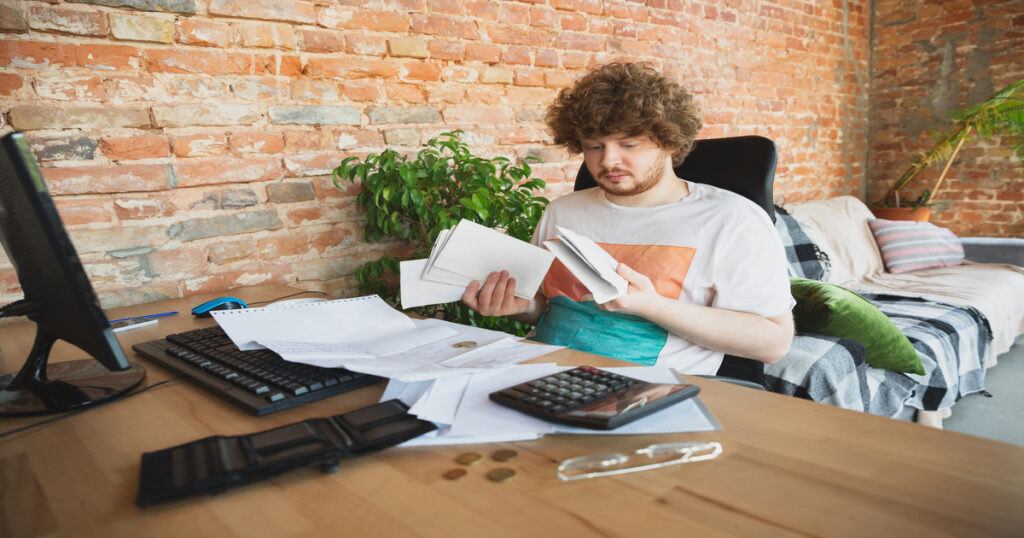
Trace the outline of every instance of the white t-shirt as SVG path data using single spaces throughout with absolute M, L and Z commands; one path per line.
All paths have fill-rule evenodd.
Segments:
M 730 191 L 699 183 L 687 182 L 691 193 L 678 202 L 654 207 L 627 207 L 610 202 L 599 187 L 571 193 L 553 201 L 542 216 L 532 241 L 537 246 L 557 235 L 556 225 L 592 238 L 618 260 L 650 278 L 661 295 L 701 305 L 755 313 L 765 317 L 778 316 L 792 309 L 794 303 L 790 290 L 784 248 L 767 214 L 751 201 Z M 724 354 L 688 342 L 663 330 L 664 336 L 655 364 L 673 367 L 690 374 L 715 374 Z M 588 291 L 556 260 L 544 280 L 543 290 L 550 303 L 557 296 L 576 303 L 592 302 Z M 615 343 L 609 343 L 600 354 L 615 357 Z M 602 311 L 591 308 L 586 315 L 601 315 Z M 537 327 L 540 333 L 545 321 L 543 317 Z

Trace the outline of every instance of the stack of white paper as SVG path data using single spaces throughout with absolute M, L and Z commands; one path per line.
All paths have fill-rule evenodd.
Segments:
M 456 227 L 440 232 L 428 259 L 407 261 L 400 264 L 402 308 L 407 308 L 455 301 L 461 298 L 467 285 L 474 280 L 482 283 L 491 272 L 506 270 L 516 281 L 516 296 L 529 299 L 534 297 L 554 257 L 550 252 L 497 231 L 467 220 L 462 220 Z
M 545 245 L 591 293 L 596 303 L 601 304 L 615 299 L 625 294 L 629 283 L 617 273 L 618 261 L 592 240 L 559 226 L 558 231 L 558 241 L 552 240 L 544 241 Z
M 614 430 L 593 430 L 550 423 L 489 401 L 489 393 L 571 368 L 550 363 L 522 364 L 496 371 L 484 371 L 471 374 L 415 383 L 389 382 L 381 401 L 397 398 L 410 406 L 410 413 L 439 425 L 439 430 L 407 442 L 405 446 L 501 442 L 535 439 L 550 433 L 605 434 L 631 434 L 674 433 L 721 430 L 721 425 L 697 397 L 688 399 Z M 606 370 L 654 383 L 683 383 L 671 369 L 662 367 L 620 367 Z

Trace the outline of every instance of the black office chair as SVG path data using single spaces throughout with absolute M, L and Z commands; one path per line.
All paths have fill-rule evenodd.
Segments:
M 681 165 L 674 168 L 676 175 L 687 180 L 716 186 L 738 193 L 751 200 L 764 209 L 774 223 L 775 217 L 773 202 L 773 182 L 777 159 L 777 148 L 772 140 L 758 136 L 743 136 L 715 139 L 705 139 L 696 141 L 694 148 Z M 738 384 L 747 385 L 742 381 L 755 383 L 757 388 L 764 388 L 764 364 L 759 361 L 730 355 L 726 355 L 717 375 L 729 381 L 741 380 Z M 595 182 L 585 165 L 581 165 L 575 181 L 574 191 L 596 186 Z

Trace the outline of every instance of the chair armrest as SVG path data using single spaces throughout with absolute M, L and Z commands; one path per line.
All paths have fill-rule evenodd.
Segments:
M 964 248 L 965 259 L 976 262 L 987 263 L 1006 263 L 1018 266 L 1024 267 L 1024 238 L 973 237 L 964 237 L 959 239 Z

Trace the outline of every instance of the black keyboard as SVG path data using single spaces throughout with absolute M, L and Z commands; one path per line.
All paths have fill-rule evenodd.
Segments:
M 258 416 L 285 409 L 377 383 L 382 378 L 341 368 L 324 368 L 286 361 L 268 349 L 242 351 L 235 346 L 218 325 L 170 335 L 164 338 L 134 345 L 132 349 L 145 358 L 187 378 L 232 403 Z

